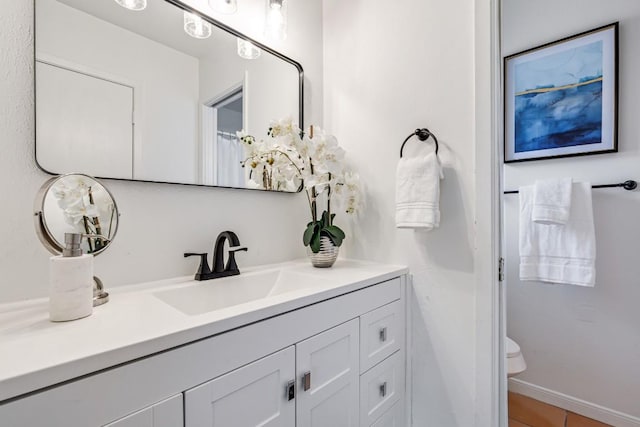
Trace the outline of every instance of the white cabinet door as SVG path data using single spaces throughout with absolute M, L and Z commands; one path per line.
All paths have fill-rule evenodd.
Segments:
M 183 394 L 181 393 L 166 400 L 108 424 L 104 427 L 183 427 Z
M 296 415 L 297 427 L 358 427 L 359 383 L 359 320 L 355 319 L 296 344 L 296 371 L 298 380 L 297 407 Z
M 185 392 L 185 427 L 295 427 L 295 400 L 290 398 L 287 393 L 288 383 L 294 380 L 295 350 L 292 346 L 215 379 Z

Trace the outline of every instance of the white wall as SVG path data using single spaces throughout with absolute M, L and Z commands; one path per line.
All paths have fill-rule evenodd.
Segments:
M 590 288 L 522 282 L 518 281 L 518 196 L 505 196 L 505 228 L 507 275 L 507 334 L 521 345 L 528 366 L 527 370 L 518 379 L 640 418 L 640 335 L 637 330 L 640 323 L 640 264 L 637 257 L 640 238 L 640 225 L 637 221 L 640 204 L 640 193 L 615 189 L 595 190 L 593 199 L 597 242 L 596 287 Z M 620 20 L 619 153 L 575 158 L 547 160 L 505 166 L 505 188 L 512 189 L 534 182 L 536 178 L 569 176 L 594 183 L 611 183 L 640 178 L 640 145 L 638 121 L 640 83 L 637 78 L 640 60 L 637 42 L 640 38 L 640 3 L 634 0 L 613 0 L 605 2 L 594 0 L 543 0 L 535 2 L 524 0 L 503 0 L 503 53 L 507 55 Z
M 78 66 L 87 72 L 100 71 L 100 76 L 134 86 L 134 109 L 135 119 L 134 150 L 134 179 L 191 183 L 197 182 L 197 163 L 198 107 L 199 63 L 198 59 L 53 0 L 38 0 L 38 23 L 37 54 L 46 54 Z
M 298 87 L 299 75 L 296 67 L 277 58 L 265 52 L 259 58 L 252 60 L 243 59 L 236 55 L 228 56 L 228 49 L 236 50 L 236 41 L 235 37 L 228 43 L 220 43 L 215 47 L 227 57 L 224 64 L 209 57 L 202 58 L 200 62 L 200 74 L 202 78 L 200 85 L 200 102 L 204 103 L 218 97 L 245 80 L 246 90 L 243 94 L 246 126 L 246 131 L 258 138 L 265 138 L 271 121 L 291 116 L 297 124 L 299 118 L 291 113 L 298 111 Z
M 96 259 L 96 271 L 108 287 L 195 273 L 197 260 L 182 258 L 183 251 L 211 251 L 214 240 L 219 232 L 228 229 L 237 231 L 242 243 L 249 247 L 249 252 L 238 257 L 240 267 L 284 260 L 305 256 L 300 236 L 308 220 L 305 197 L 300 194 L 282 194 L 173 185 L 111 181 L 106 180 L 106 184 L 115 196 L 122 212 L 121 227 L 112 247 Z M 48 176 L 37 169 L 34 159 L 33 52 L 33 2 L 2 0 L 0 6 L 0 132 L 2 136 L 2 153 L 0 157 L 0 192 L 4 207 L 0 213 L 0 303 L 47 295 L 48 254 L 38 241 L 33 228 L 33 201 L 36 191 Z M 322 122 L 322 59 L 321 53 L 322 31 L 322 13 L 320 0 L 291 3 L 289 10 L 289 39 L 275 47 L 302 63 L 309 81 L 305 106 L 309 122 Z M 238 14 L 226 20 L 244 31 L 252 32 L 261 37 L 253 19 L 262 19 L 262 0 L 242 1 Z
M 474 265 L 474 141 L 475 137 L 474 90 L 474 2 L 469 0 L 453 2 L 410 0 L 392 2 L 379 0 L 324 0 L 325 128 L 335 135 L 348 152 L 368 189 L 366 211 L 346 235 L 345 252 L 350 256 L 386 262 L 408 264 L 414 277 L 415 299 L 412 323 L 413 337 L 413 426 L 473 426 L 476 413 L 476 279 Z M 445 178 L 441 187 L 441 227 L 431 233 L 396 229 L 394 225 L 395 173 L 401 143 L 406 136 L 418 127 L 428 127 L 439 138 Z M 431 150 L 432 146 L 412 140 L 405 149 L 405 155 Z M 337 223 L 345 224 L 344 216 L 337 216 Z

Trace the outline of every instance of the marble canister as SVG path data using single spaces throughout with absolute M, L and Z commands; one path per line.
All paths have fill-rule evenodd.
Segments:
M 50 320 L 54 322 L 69 321 L 85 317 L 91 315 L 93 310 L 93 255 L 87 254 L 73 257 L 55 256 L 50 258 L 50 295 L 49 306 Z

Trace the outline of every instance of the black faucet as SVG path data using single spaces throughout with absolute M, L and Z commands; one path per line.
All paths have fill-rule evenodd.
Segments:
M 207 259 L 208 253 L 185 253 L 183 257 L 197 256 L 201 256 L 201 262 L 194 279 L 199 281 L 231 276 L 241 274 L 235 260 L 235 252 L 242 251 L 247 251 L 247 247 L 241 247 L 238 237 L 234 232 L 228 231 L 221 232 L 216 240 L 214 249 L 213 272 L 210 268 Z M 226 265 L 224 263 L 224 244 L 227 239 L 229 243 L 228 258 Z

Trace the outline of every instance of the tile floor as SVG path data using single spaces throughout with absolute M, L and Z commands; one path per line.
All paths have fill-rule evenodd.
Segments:
M 553 406 L 516 393 L 509 392 L 508 402 L 509 420 L 509 427 L 612 427 L 612 426 L 582 416 L 558 407 Z

